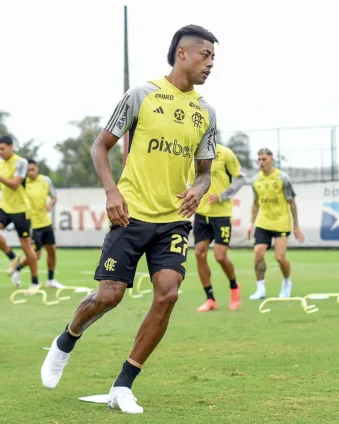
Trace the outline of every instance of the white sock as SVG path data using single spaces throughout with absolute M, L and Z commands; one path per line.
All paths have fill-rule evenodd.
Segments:
M 291 277 L 286 277 L 288 278 L 284 278 L 283 281 L 284 285 L 291 285 L 292 283 L 291 279 L 289 278 Z
M 257 289 L 260 291 L 265 292 L 265 280 L 258 280 L 257 283 Z

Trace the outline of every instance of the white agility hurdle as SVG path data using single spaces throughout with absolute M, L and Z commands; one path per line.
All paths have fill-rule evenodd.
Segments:
M 284 298 L 272 297 L 274 298 L 269 298 L 262 302 L 259 307 L 259 312 L 263 314 L 264 313 L 268 313 L 272 310 L 269 308 L 264 309 L 265 305 L 268 303 L 276 302 L 274 303 L 283 302 L 299 302 L 303 310 L 308 314 L 314 313 L 318 311 L 319 309 L 314 306 L 316 305 L 307 305 L 307 300 L 303 297 L 294 297 Z
M 71 296 L 61 296 L 61 293 L 64 291 L 71 290 L 75 293 L 85 293 L 88 295 L 94 292 L 94 289 L 88 287 L 70 286 L 64 286 L 64 287 L 57 289 L 55 294 L 56 298 L 58 301 L 67 300 L 71 299 Z
M 307 301 L 307 299 L 316 300 L 327 300 L 332 297 L 336 297 L 337 298 L 337 302 L 335 303 L 339 303 L 339 293 L 310 293 L 304 297 Z
M 20 290 L 15 290 L 10 296 L 10 300 L 12 304 L 23 304 L 27 302 L 28 296 L 34 296 L 37 294 L 41 294 L 42 296 L 42 303 L 47 306 L 49 306 L 59 304 L 59 300 L 51 301 L 47 302 L 47 294 L 45 290 L 37 290 L 32 293 L 33 292 L 27 289 L 18 289 Z M 21 299 L 15 300 L 15 299 L 18 294 L 22 294 L 27 296 L 25 299 Z

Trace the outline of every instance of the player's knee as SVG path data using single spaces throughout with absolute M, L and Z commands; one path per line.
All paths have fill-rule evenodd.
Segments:
M 123 293 L 117 292 L 113 292 L 109 290 L 99 290 L 96 295 L 96 304 L 103 310 L 110 310 L 116 307 L 121 301 L 123 297 Z
M 275 258 L 278 263 L 283 263 L 286 259 L 285 254 L 277 253 L 275 253 Z
M 256 261 L 263 259 L 266 251 L 267 250 L 260 247 L 255 246 L 254 251 Z
M 177 288 L 173 288 L 164 292 L 158 293 L 155 298 L 155 300 L 160 309 L 160 310 L 164 311 L 174 306 L 178 299 L 178 290 Z
M 220 264 L 224 262 L 226 258 L 226 252 L 222 251 L 215 251 L 214 254 L 216 261 Z
M 205 249 L 197 248 L 195 250 L 195 255 L 198 260 L 200 260 L 205 261 L 207 258 L 207 251 Z

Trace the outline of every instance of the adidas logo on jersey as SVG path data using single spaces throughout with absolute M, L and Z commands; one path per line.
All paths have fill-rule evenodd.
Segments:
M 161 106 L 157 108 L 152 112 L 163 114 L 164 114 L 163 108 Z

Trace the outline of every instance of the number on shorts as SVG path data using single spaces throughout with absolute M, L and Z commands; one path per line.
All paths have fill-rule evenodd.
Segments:
M 172 240 L 170 250 L 172 252 L 181 254 L 184 256 L 186 256 L 186 254 L 188 246 L 188 239 L 185 237 L 180 236 L 182 235 L 177 234 L 173 234 L 172 236 Z M 183 246 L 179 246 L 179 245 L 183 240 Z
M 230 227 L 228 226 L 224 226 L 220 228 L 221 234 L 221 236 L 224 242 L 227 243 L 229 242 L 230 232 Z

